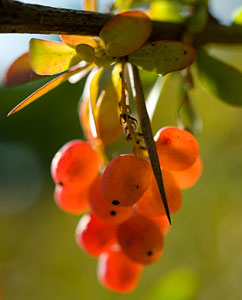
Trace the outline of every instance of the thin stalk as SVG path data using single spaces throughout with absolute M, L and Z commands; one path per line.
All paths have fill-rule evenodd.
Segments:
M 144 95 L 138 69 L 132 64 L 128 64 L 132 90 L 134 98 L 136 102 L 137 110 L 139 118 L 141 128 L 144 138 L 148 153 L 151 164 L 156 180 L 162 199 L 163 203 L 166 213 L 168 219 L 171 225 L 171 220 L 165 190 L 161 170 L 157 153 L 150 122 L 147 110 L 146 108 Z

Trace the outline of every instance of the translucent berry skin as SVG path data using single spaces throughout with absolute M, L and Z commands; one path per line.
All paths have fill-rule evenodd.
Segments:
M 160 193 L 159 189 L 157 185 L 156 180 L 153 175 L 151 180 L 150 185 L 144 194 L 136 204 L 137 210 L 142 214 L 149 217 L 153 217 L 157 216 L 166 215 L 166 213 Z M 182 202 L 182 195 L 180 189 L 170 171 L 162 170 L 163 179 L 166 195 L 168 205 L 170 213 L 174 213 L 180 209 Z
M 167 235 L 167 234 L 169 231 L 171 227 L 171 226 L 166 215 L 161 215 L 163 216 L 153 217 L 150 219 L 157 225 L 160 230 L 160 231 L 163 235 L 163 236 Z
M 101 253 L 109 249 L 116 241 L 116 227 L 110 224 L 104 222 L 97 217 L 93 214 L 84 214 L 78 224 L 76 230 L 76 240 L 79 246 L 83 249 L 90 255 L 94 257 L 98 257 Z
M 121 250 L 116 247 L 112 247 L 110 250 L 101 254 L 98 261 L 97 272 L 100 283 L 108 289 L 115 292 L 122 293 L 128 293 L 135 289 L 139 281 L 143 267 L 139 264 L 136 263 L 128 258 Z
M 172 171 L 180 171 L 189 168 L 196 160 L 198 156 L 199 150 L 198 144 L 196 140 L 192 134 L 185 130 L 180 129 L 175 127 L 166 127 L 159 130 L 155 136 L 156 145 L 160 163 L 163 169 L 166 169 Z
M 117 235 L 118 241 L 122 249 L 127 256 L 132 260 L 138 263 L 143 264 L 150 264 L 154 262 L 159 259 L 162 253 L 163 249 L 163 236 L 160 231 L 157 225 L 150 219 L 144 216 L 140 215 L 136 215 L 125 222 L 117 226 Z
M 186 189 L 191 187 L 197 182 L 200 177 L 202 173 L 203 165 L 202 167 L 202 162 L 200 157 L 198 157 L 194 164 L 189 168 L 182 171 L 173 171 L 172 174 L 176 181 L 178 185 L 181 189 Z
M 151 179 L 152 172 L 151 165 L 145 160 L 134 155 L 122 155 L 113 159 L 109 164 L 103 174 L 101 185 L 101 194 L 105 201 L 114 206 L 131 206 L 138 201 L 148 187 Z
M 101 195 L 101 185 L 102 175 L 100 174 L 95 180 L 90 187 L 89 192 L 89 201 L 92 212 L 100 218 L 106 222 L 113 224 L 118 224 L 123 222 L 128 219 L 132 215 L 133 211 L 133 207 L 121 207 L 110 204 L 103 199 Z
M 95 178 L 98 172 L 101 161 L 100 155 L 92 148 L 90 144 L 84 141 L 80 140 L 74 140 L 66 144 L 57 152 L 52 161 L 51 167 L 51 171 L 53 179 L 56 183 L 61 183 L 62 185 L 80 189 L 85 187 L 91 183 Z
M 54 193 L 54 198 L 57 205 L 60 209 L 66 212 L 74 214 L 81 214 L 85 212 L 85 211 L 89 209 L 88 194 L 88 188 L 84 188 L 83 190 L 73 190 L 70 188 L 65 186 L 57 185 L 56 185 Z

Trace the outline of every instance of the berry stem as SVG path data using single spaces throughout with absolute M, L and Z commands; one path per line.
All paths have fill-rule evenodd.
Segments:
M 125 133 L 127 137 L 127 140 L 131 140 L 134 146 L 134 152 L 135 154 L 139 153 L 139 139 L 138 139 L 136 130 L 137 124 L 137 120 L 131 116 L 131 109 L 129 105 L 129 96 L 128 94 L 125 73 L 126 62 L 124 60 L 122 63 L 122 70 L 120 74 L 121 78 L 121 99 L 119 103 L 120 111 L 120 121 L 122 124 Z
M 141 128 L 145 141 L 145 143 L 147 148 L 150 161 L 162 199 L 166 214 L 170 224 L 171 224 L 171 220 L 165 190 L 160 166 L 158 157 L 154 140 L 151 126 L 147 110 L 146 108 L 144 95 L 138 69 L 133 64 L 129 64 L 128 67 L 130 76 L 131 86 L 134 98 L 136 102 L 137 110 L 139 118 Z

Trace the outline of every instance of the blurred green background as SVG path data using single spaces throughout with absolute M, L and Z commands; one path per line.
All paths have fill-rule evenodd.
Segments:
M 198 138 L 200 146 L 200 152 L 204 165 L 204 172 L 198 183 L 191 189 L 183 192 L 183 205 L 180 211 L 173 216 L 173 227 L 166 239 L 164 256 L 154 264 L 145 268 L 140 284 L 134 292 L 128 295 L 118 295 L 108 291 L 101 287 L 96 277 L 96 260 L 91 258 L 80 250 L 75 242 L 74 233 L 79 217 L 66 214 L 58 209 L 53 200 L 54 185 L 51 179 L 49 169 L 51 160 L 57 150 L 65 143 L 73 139 L 82 138 L 77 112 L 77 104 L 83 88 L 83 82 L 72 85 L 67 82 L 54 90 L 29 107 L 9 118 L 5 117 L 9 110 L 37 88 L 42 85 L 43 81 L 12 88 L 0 87 L 1 108 L 0 113 L 0 236 L 1 240 L 0 255 L 0 299 L 13 300 L 54 300 L 107 300 L 111 299 L 170 300 L 238 300 L 242 299 L 241 292 L 242 270 L 242 163 L 242 109 L 226 105 L 208 94 L 199 85 L 194 93 L 193 98 L 204 124 L 203 132 Z M 175 124 L 175 113 L 177 106 L 171 90 L 171 97 L 166 97 L 159 107 L 159 115 L 155 121 L 155 128 Z M 231 63 L 242 68 L 242 47 L 235 50 L 231 48 L 215 50 L 215 55 L 221 55 Z

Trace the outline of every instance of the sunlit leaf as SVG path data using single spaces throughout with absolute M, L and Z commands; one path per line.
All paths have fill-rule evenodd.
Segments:
M 42 78 L 42 76 L 38 75 L 33 71 L 31 67 L 29 53 L 27 52 L 22 55 L 15 60 L 10 66 L 5 74 L 3 81 L 3 85 L 4 84 L 8 86 L 14 85 L 30 81 L 35 79 Z
M 94 140 L 94 137 L 91 130 L 90 123 L 90 112 L 89 110 L 90 100 L 87 96 L 87 98 L 82 97 L 78 110 L 79 116 L 80 121 L 82 129 L 87 139 L 90 141 Z
M 197 299 L 199 288 L 199 281 L 197 275 L 193 272 L 189 270 L 184 269 L 178 269 L 166 275 L 162 278 L 158 284 L 157 283 L 151 293 L 147 295 L 147 299 L 152 300 L 162 299 L 167 300 L 193 300 Z
M 81 60 L 74 49 L 70 47 L 63 43 L 51 41 L 42 40 L 38 39 L 30 39 L 30 49 L 31 63 L 34 70 L 37 74 L 44 75 L 51 75 L 55 74 L 60 73 L 68 69 L 72 66 L 77 64 Z
M 86 36 L 72 35 L 61 35 L 61 38 L 63 42 L 69 46 L 74 48 L 78 45 L 81 44 L 85 44 L 89 45 L 94 48 L 98 47 L 98 43 L 96 39 L 93 37 Z
M 62 83 L 68 80 L 68 78 L 81 71 L 87 67 L 82 67 L 84 68 L 79 68 L 72 71 L 70 71 L 59 76 L 55 78 L 49 82 L 44 85 L 34 92 L 19 104 L 9 112 L 8 116 L 9 116 L 21 110 L 25 107 L 39 98 L 45 94 L 52 90 L 58 86 Z
M 209 55 L 203 50 L 199 49 L 198 51 L 197 70 L 198 76 L 202 84 L 206 90 L 214 95 L 221 100 L 229 104 L 241 106 L 242 104 L 242 73 L 234 68 Z
M 129 55 L 129 61 L 139 67 L 143 69 L 164 75 L 168 73 L 186 68 L 194 62 L 197 56 L 194 48 L 182 42 L 172 41 L 157 41 L 148 44 L 133 53 Z
M 141 47 L 149 37 L 151 32 L 152 26 L 151 20 L 149 18 L 146 14 L 140 11 L 129 11 L 117 15 L 110 20 L 102 29 L 100 33 L 100 36 L 105 43 L 107 55 L 115 57 L 124 56 L 129 54 Z
M 113 70 L 110 78 L 108 81 L 106 87 L 102 91 L 97 101 L 95 109 L 95 117 L 97 125 L 97 129 L 98 135 L 104 144 L 109 144 L 116 140 L 122 131 L 122 127 L 120 123 L 119 112 L 119 102 L 121 98 L 121 82 L 120 75 L 121 67 L 120 65 L 116 65 Z
M 189 13 L 190 6 L 186 5 L 183 4 L 177 1 L 170 1 L 164 0 L 162 1 L 152 1 L 150 5 L 150 10 L 149 15 L 152 20 L 167 21 L 165 22 L 183 23 L 185 19 L 185 18 Z
M 233 19 L 233 23 L 236 24 L 242 25 L 242 6 L 239 7 L 234 11 L 233 16 L 234 16 Z

